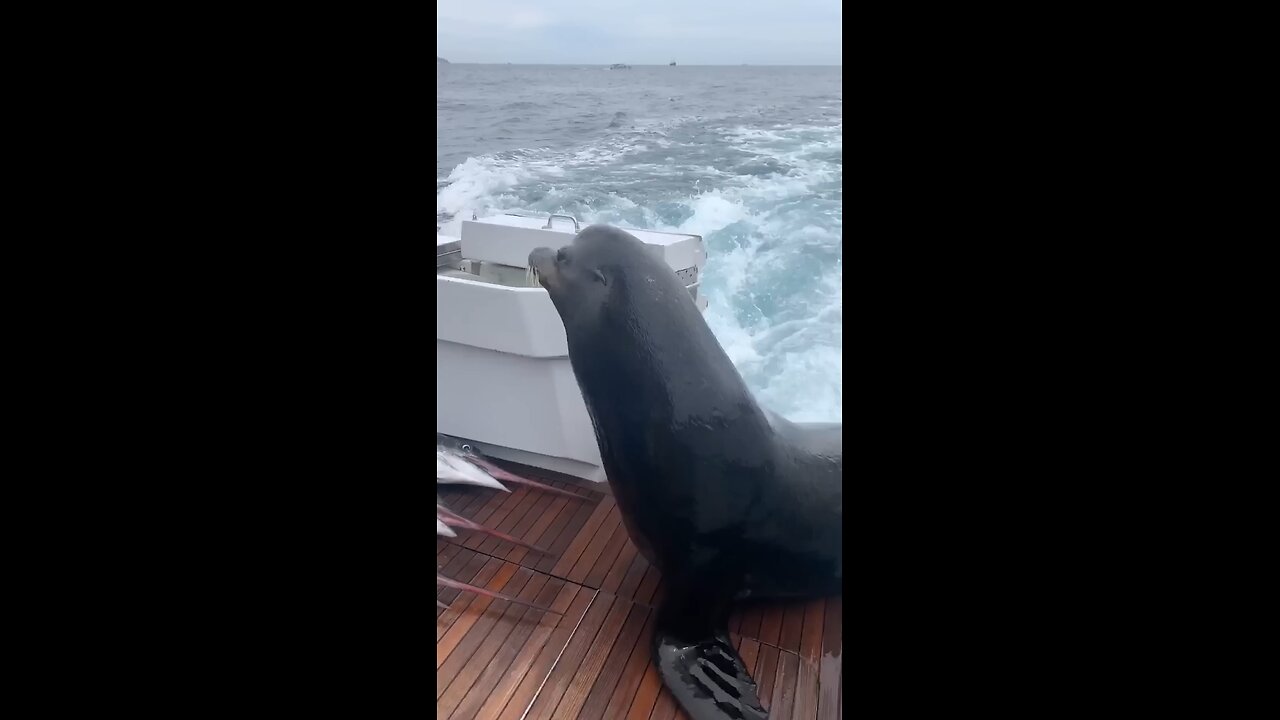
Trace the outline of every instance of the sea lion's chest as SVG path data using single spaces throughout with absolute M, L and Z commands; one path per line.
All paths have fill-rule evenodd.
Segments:
M 645 464 L 643 472 L 616 464 L 610 474 L 610 482 L 624 524 L 633 542 L 645 557 L 660 567 L 676 562 L 683 563 L 694 554 L 711 555 L 739 547 L 742 539 L 750 534 L 749 527 L 757 521 L 753 507 L 757 493 L 746 474 L 733 472 L 732 466 L 702 463 L 671 465 Z

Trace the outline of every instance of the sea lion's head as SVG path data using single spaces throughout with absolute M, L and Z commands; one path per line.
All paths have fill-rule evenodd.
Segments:
M 660 253 L 629 233 L 607 226 L 591 226 L 581 231 L 568 246 L 558 249 L 538 248 L 529 254 L 529 263 L 563 321 L 570 363 L 595 430 L 610 481 L 628 474 L 623 456 L 630 453 L 646 454 L 645 442 L 657 442 L 670 457 L 684 457 L 676 450 L 681 441 L 673 439 L 670 446 L 653 439 L 659 427 L 678 435 L 682 428 L 720 429 L 732 423 L 750 422 L 754 433 L 768 433 L 767 425 L 743 380 L 707 325 L 687 287 Z
M 566 324 L 592 325 L 612 313 L 624 311 L 629 315 L 648 315 L 642 309 L 657 302 L 661 304 L 682 292 L 687 300 L 687 292 L 669 266 L 636 237 L 622 230 L 604 225 L 593 225 L 581 231 L 570 244 L 557 250 L 541 247 L 530 252 L 529 263 L 539 282 L 548 292 L 557 310 Z

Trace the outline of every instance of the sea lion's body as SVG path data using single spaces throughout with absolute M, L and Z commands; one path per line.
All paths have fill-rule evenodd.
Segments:
M 841 424 L 794 424 L 760 407 L 671 269 L 633 236 L 614 228 L 594 226 L 581 231 L 571 247 L 555 252 L 540 248 L 529 257 L 564 321 L 572 366 L 594 426 L 604 467 L 632 542 L 663 572 L 668 588 L 655 625 L 654 654 L 666 684 L 694 720 L 764 717 L 751 679 L 729 641 L 725 625 L 731 602 L 745 598 L 815 597 L 840 593 L 842 557 L 842 453 Z

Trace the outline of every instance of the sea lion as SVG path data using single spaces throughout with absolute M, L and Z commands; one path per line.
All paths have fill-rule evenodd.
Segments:
M 692 719 L 765 718 L 754 683 L 727 634 L 727 619 L 732 601 L 749 598 L 802 598 L 840 594 L 842 576 L 842 424 L 794 424 L 760 407 L 672 269 L 632 234 L 607 226 L 590 226 L 561 249 L 535 248 L 528 260 L 564 322 L 571 364 L 593 425 L 606 474 L 629 536 L 640 551 L 662 571 L 668 587 L 656 619 L 652 653 L 664 682 Z

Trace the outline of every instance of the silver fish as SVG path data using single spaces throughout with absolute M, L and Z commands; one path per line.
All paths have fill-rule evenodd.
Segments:
M 532 480 L 510 472 L 493 463 L 470 444 L 465 444 L 447 436 L 437 434 L 437 453 L 451 459 L 455 459 L 459 462 L 469 464 L 478 471 L 493 479 L 495 483 L 499 480 L 514 484 L 518 484 L 538 490 L 580 500 L 586 500 L 582 496 Z
M 443 447 L 437 446 L 437 481 L 446 483 L 475 485 L 510 492 L 503 485 L 486 472 L 466 459 L 456 451 L 450 451 Z

